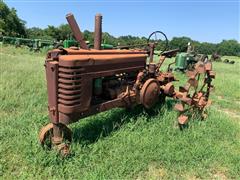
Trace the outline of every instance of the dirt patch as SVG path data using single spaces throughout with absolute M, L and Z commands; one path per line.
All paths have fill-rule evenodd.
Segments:
M 215 172 L 217 173 L 213 174 L 213 178 L 216 179 L 223 180 L 227 180 L 228 179 L 224 173 L 222 172 Z
M 167 174 L 166 170 L 165 169 L 154 164 L 150 165 L 149 164 L 148 170 L 144 172 L 140 173 L 136 179 L 139 180 L 147 179 L 156 180 L 166 178 Z
M 240 115 L 236 114 L 238 113 L 232 112 L 232 111 L 227 109 L 223 109 L 223 112 L 231 116 L 232 117 L 236 118 L 240 118 Z
M 240 115 L 235 112 L 232 111 L 228 109 L 219 109 L 219 111 L 224 112 L 224 113 L 229 115 L 230 116 L 235 118 L 239 118 L 240 120 Z
M 225 109 L 221 108 L 215 106 L 215 109 L 220 112 L 222 112 L 233 118 L 238 119 L 240 119 L 240 115 L 239 114 L 235 112 L 230 109 L 223 108 Z
M 227 170 L 227 169 L 222 167 L 221 168 L 216 170 L 216 169 L 211 171 L 213 172 L 210 174 L 212 174 L 212 178 L 215 179 L 222 180 L 226 180 L 230 178 L 227 178 L 226 174 Z
M 238 100 L 230 100 L 223 97 L 225 96 L 216 96 L 218 100 L 223 101 L 229 102 L 233 103 L 231 102 L 238 104 L 240 104 L 240 101 Z
M 225 100 L 223 96 L 218 96 L 216 97 L 220 100 Z
M 188 174 L 184 176 L 184 179 L 191 180 L 200 180 L 200 178 L 197 178 L 197 177 L 193 175 L 188 175 Z

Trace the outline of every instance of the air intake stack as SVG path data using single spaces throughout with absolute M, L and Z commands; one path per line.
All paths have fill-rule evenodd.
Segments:
M 84 49 L 89 49 L 83 37 L 83 34 L 82 34 L 78 25 L 73 15 L 73 14 L 70 13 L 66 15 L 66 18 L 70 27 L 75 38 L 79 43 L 81 48 Z
M 96 14 L 95 17 L 95 26 L 94 41 L 94 49 L 100 50 L 101 49 L 102 37 L 102 15 L 100 14 Z

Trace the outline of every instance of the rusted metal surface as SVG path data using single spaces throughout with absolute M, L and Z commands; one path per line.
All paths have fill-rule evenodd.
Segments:
M 160 89 L 159 83 L 156 79 L 150 78 L 144 83 L 142 89 L 141 87 L 140 96 L 140 101 L 143 106 L 148 109 L 149 109 L 155 105 L 155 104 L 158 100 L 159 93 Z
M 180 112 L 183 112 L 184 111 L 184 107 L 183 104 L 179 104 L 181 103 L 177 104 L 176 104 L 174 108 L 176 110 Z
M 178 121 L 180 125 L 182 125 L 187 124 L 188 120 L 188 116 L 186 116 L 182 114 L 178 117 Z
M 155 44 L 153 43 L 149 43 L 150 50 L 149 54 L 150 54 L 149 58 L 149 62 L 152 63 L 153 62 L 154 52 Z
M 66 15 L 66 18 L 71 29 L 75 38 L 79 43 L 81 48 L 86 49 L 88 49 L 88 47 L 84 40 L 83 36 L 77 23 L 73 15 L 73 14 L 70 13 Z
M 173 95 L 175 91 L 174 86 L 170 81 L 169 83 L 168 83 L 164 86 L 162 86 L 162 87 L 164 94 L 169 95 L 167 96 L 172 96 Z
M 39 136 L 39 140 L 42 147 L 49 149 L 53 146 L 64 156 L 69 154 L 69 145 L 67 144 L 72 142 L 72 133 L 70 129 L 65 125 L 61 123 L 53 124 L 54 123 L 49 123 L 40 130 Z M 65 143 L 63 143 L 64 141 Z M 68 143 L 66 143 L 67 141 Z
M 102 37 L 102 15 L 100 14 L 96 14 L 95 19 L 95 26 L 94 41 L 94 49 L 100 50 L 101 49 Z
M 56 61 L 46 61 L 45 66 L 47 83 L 48 97 L 48 106 L 49 116 L 51 120 L 53 123 L 57 123 L 59 119 L 58 116 L 58 96 L 57 98 L 58 92 L 58 62 Z
M 187 72 L 188 80 L 184 86 L 180 86 L 178 92 L 172 82 L 177 80 L 170 70 L 170 63 L 167 72 L 162 72 L 160 69 L 165 60 L 176 55 L 178 49 L 163 51 L 157 63 L 153 62 L 154 49 L 157 43 L 148 42 L 143 49 L 134 49 L 124 50 L 120 49 L 104 50 L 100 50 L 101 42 L 101 15 L 96 15 L 95 28 L 95 38 L 94 49 L 87 49 L 85 42 L 72 14 L 66 16 L 75 36 L 81 44 L 81 48 L 54 49 L 48 52 L 45 65 L 46 70 L 48 97 L 49 116 L 51 123 L 42 128 L 39 137 L 40 142 L 44 147 L 49 141 L 50 147 L 54 146 L 65 156 L 69 151 L 69 145 L 65 141 L 71 142 L 72 137 L 71 130 L 67 128 L 68 124 L 75 122 L 85 117 L 93 115 L 116 107 L 125 108 L 131 108 L 139 104 L 143 105 L 146 109 L 153 108 L 157 102 L 164 103 L 166 96 L 179 100 L 174 109 L 179 112 L 178 121 L 180 128 L 185 126 L 191 118 L 188 113 L 197 110 L 204 118 L 206 117 L 205 108 L 211 104 L 209 97 L 211 89 L 213 89 L 212 80 L 215 76 L 211 62 L 205 63 L 201 62 L 197 63 L 192 71 Z M 150 63 L 147 63 L 147 57 L 150 57 Z
M 203 62 L 198 62 L 195 66 L 194 70 L 187 73 L 188 77 L 190 77 L 187 83 L 184 87 L 180 88 L 180 92 L 176 93 L 176 98 L 180 100 L 181 100 L 181 104 L 176 104 L 175 108 L 179 113 L 179 124 L 186 124 L 188 121 L 189 117 L 190 116 L 186 114 L 190 111 L 194 112 L 192 111 L 196 110 L 202 114 L 201 118 L 203 119 L 207 116 L 204 112 L 206 107 L 207 107 L 211 104 L 211 100 L 209 100 L 210 91 L 213 86 L 212 83 L 211 85 L 213 79 L 215 78 L 215 74 L 212 70 L 212 66 L 211 62 L 207 62 L 205 65 Z M 194 116 L 194 113 L 190 114 Z
M 47 143 L 47 138 L 51 143 L 51 139 L 53 135 L 53 124 L 51 123 L 47 124 L 46 126 L 42 127 L 41 131 L 40 129 L 39 138 L 40 144 L 43 146 L 47 146 L 49 149 L 51 146 L 51 144 Z
M 90 50 L 82 49 L 77 49 L 75 50 L 71 48 L 67 48 L 63 49 L 54 49 L 48 52 L 47 58 L 48 57 L 53 60 L 59 60 L 57 59 L 59 55 L 108 55 L 129 54 L 143 54 L 147 55 L 148 52 L 145 50 L 135 50 L 137 49 L 125 50 L 116 49 L 110 50 L 102 50 L 88 49 Z

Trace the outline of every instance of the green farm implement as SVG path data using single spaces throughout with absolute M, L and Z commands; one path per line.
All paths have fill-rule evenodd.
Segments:
M 8 44 L 13 45 L 17 47 L 19 47 L 23 45 L 28 47 L 32 50 L 37 51 L 44 47 L 49 48 L 53 48 L 54 44 L 56 44 L 55 41 L 50 40 L 36 39 L 21 38 L 15 37 L 5 36 L 1 36 L 0 39 L 1 42 L 2 40 L 2 44 Z
M 65 40 L 62 42 L 57 43 L 55 47 L 56 48 L 69 48 L 74 46 L 75 47 L 79 47 L 79 44 L 76 40 L 72 39 L 68 39 L 66 40 Z M 108 44 L 104 43 L 102 44 L 101 45 L 101 49 L 114 49 L 113 45 Z M 89 41 L 86 41 L 86 43 L 89 48 L 93 48 L 94 45 L 89 43 Z
M 190 44 L 191 43 L 188 43 L 188 47 L 187 52 L 181 52 L 176 55 L 175 62 L 175 70 L 183 71 L 187 70 L 191 70 L 193 69 L 195 64 L 200 61 L 205 63 L 208 62 L 208 56 L 204 54 L 196 54 Z

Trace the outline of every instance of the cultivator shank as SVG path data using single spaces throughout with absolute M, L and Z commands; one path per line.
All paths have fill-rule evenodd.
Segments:
M 191 112 L 191 116 L 196 115 L 196 113 L 200 113 L 202 119 L 206 117 L 206 114 L 204 112 L 205 108 L 211 104 L 211 100 L 209 100 L 209 97 L 211 89 L 213 88 L 212 81 L 215 77 L 215 74 L 212 69 L 212 64 L 213 63 L 209 62 L 205 64 L 202 62 L 198 62 L 193 70 L 186 73 L 189 78 L 185 86 L 179 88 L 179 92 L 176 92 L 176 96 L 175 97 L 180 100 L 180 103 L 175 105 L 175 109 L 179 112 L 179 116 L 178 119 L 179 125 L 183 125 L 187 124 L 189 117 L 188 113 Z

